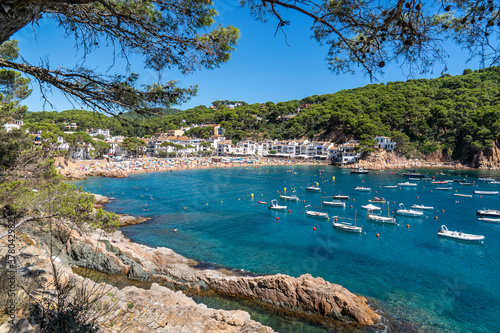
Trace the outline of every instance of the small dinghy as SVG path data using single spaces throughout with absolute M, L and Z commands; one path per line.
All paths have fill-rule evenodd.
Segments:
M 436 187 L 435 190 L 439 190 L 448 191 L 452 190 L 452 187 Z
M 306 191 L 313 192 L 321 192 L 321 188 L 314 184 L 309 184 L 305 189 Z
M 293 201 L 299 201 L 299 199 L 297 195 L 296 194 L 295 195 L 296 191 L 293 191 L 293 195 L 291 196 L 284 195 L 280 194 L 280 199 L 284 200 Z
M 477 215 L 488 216 L 499 217 L 500 219 L 500 210 L 488 209 L 483 209 L 481 210 L 477 210 L 476 213 Z
M 445 225 L 442 225 L 440 230 L 438 232 L 438 236 L 446 237 L 460 240 L 469 241 L 483 241 L 485 237 L 483 235 L 479 235 L 467 234 L 462 232 L 454 231 L 449 231 Z
M 435 208 L 431 206 L 427 206 L 415 204 L 410 207 L 414 209 L 425 210 L 432 210 Z
M 473 194 L 482 195 L 498 195 L 499 193 L 499 191 L 473 191 Z
M 398 187 L 398 185 L 385 185 L 384 188 L 393 189 L 399 188 Z

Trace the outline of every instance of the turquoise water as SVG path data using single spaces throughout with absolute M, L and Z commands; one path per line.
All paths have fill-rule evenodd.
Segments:
M 83 186 L 85 190 L 115 198 L 106 208 L 111 211 L 151 217 L 146 223 L 128 227 L 122 230 L 131 240 L 149 245 L 168 247 L 187 257 L 211 262 L 256 273 L 281 273 L 297 276 L 308 273 L 342 285 L 351 291 L 375 298 L 378 306 L 393 317 L 421 331 L 438 332 L 500 332 L 500 224 L 478 222 L 475 212 L 482 207 L 500 209 L 500 196 L 456 197 L 452 193 L 472 194 L 472 190 L 500 190 L 500 186 L 487 184 L 477 179 L 479 173 L 439 170 L 420 170 L 439 179 L 466 178 L 477 183 L 474 187 L 452 183 L 453 191 L 432 190 L 436 185 L 420 180 L 417 188 L 383 189 L 384 185 L 407 181 L 404 177 L 384 171 L 358 175 L 329 166 L 294 166 L 295 173 L 287 173 L 288 167 L 239 168 L 194 170 L 136 175 L 124 179 L 92 178 L 72 183 Z M 365 221 L 366 211 L 359 207 L 375 196 L 384 196 L 390 203 L 392 212 L 401 201 L 408 208 L 415 203 L 436 207 L 422 218 L 397 217 L 399 225 L 383 225 Z M 360 235 L 343 232 L 332 228 L 330 221 L 305 217 L 303 213 L 305 204 L 320 205 L 321 197 L 340 193 L 352 196 L 345 208 L 324 207 L 330 214 L 354 218 L 356 211 L 357 225 L 363 225 L 364 233 Z M 272 211 L 257 202 L 278 199 L 285 186 L 289 190 L 295 187 L 301 202 L 279 202 L 288 206 L 292 213 Z M 483 244 L 473 244 L 437 237 L 437 231 L 444 223 L 449 229 L 486 236 Z M 305 187 L 317 181 L 325 193 L 305 192 Z M 352 191 L 357 185 L 373 188 L 371 193 Z M 441 171 L 447 172 L 446 176 L 437 175 Z

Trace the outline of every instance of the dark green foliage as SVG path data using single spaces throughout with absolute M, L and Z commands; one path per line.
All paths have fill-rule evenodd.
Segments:
M 234 109 L 224 108 L 225 101 L 215 101 L 220 109 L 214 110 L 204 106 L 200 106 L 181 112 L 142 121 L 135 131 L 150 134 L 192 124 L 215 123 L 225 128 L 225 136 L 234 141 L 255 138 L 285 139 L 334 137 L 335 141 L 341 142 L 352 137 L 363 140 L 366 149 L 370 146 L 366 136 L 386 135 L 392 137 L 397 143 L 398 151 L 409 157 L 441 151 L 454 159 L 471 161 L 475 154 L 493 145 L 500 135 L 500 67 L 491 67 L 479 71 L 465 70 L 462 76 L 443 75 L 439 78 L 430 80 L 424 79 L 373 84 L 360 88 L 320 96 L 316 95 L 299 100 L 278 103 L 268 102 L 264 104 L 244 104 Z M 72 121 L 90 126 L 93 121 L 100 121 L 115 133 L 130 132 L 111 118 L 80 111 L 65 111 L 73 116 Z M 209 135 L 200 129 L 193 129 L 186 133 L 195 137 L 205 137 Z M 44 116 L 31 112 L 30 116 L 42 120 Z M 51 115 L 51 121 L 57 118 L 51 113 L 44 113 Z M 80 112 L 84 120 L 77 120 Z

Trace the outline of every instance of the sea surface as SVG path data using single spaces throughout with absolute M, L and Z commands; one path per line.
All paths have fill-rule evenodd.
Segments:
M 500 224 L 477 221 L 476 209 L 500 209 L 500 196 L 486 196 L 458 197 L 453 193 L 472 194 L 472 190 L 500 190 L 500 185 L 493 185 L 477 179 L 484 176 L 500 177 L 497 173 L 434 169 L 417 170 L 437 180 L 466 178 L 473 186 L 451 183 L 452 191 L 435 190 L 436 185 L 426 181 L 410 181 L 419 185 L 414 188 L 384 189 L 383 185 L 392 185 L 409 180 L 390 171 L 373 171 L 362 176 L 332 166 L 285 166 L 248 167 L 207 169 L 132 175 L 127 178 L 92 178 L 71 182 L 85 190 L 114 198 L 106 210 L 152 218 L 146 223 L 123 228 L 124 234 L 139 243 L 170 248 L 186 257 L 249 272 L 268 274 L 281 273 L 296 276 L 307 273 L 341 285 L 353 292 L 367 296 L 379 309 L 406 326 L 422 332 L 500 332 Z M 392 215 L 401 202 L 408 208 L 414 203 L 434 207 L 433 211 L 426 211 L 423 218 L 397 216 L 398 226 L 367 222 L 365 210 L 359 207 L 375 196 L 382 196 L 390 203 L 388 212 L 386 204 L 374 204 L 384 208 L 383 213 Z M 446 225 L 448 229 L 486 236 L 484 242 L 478 244 L 437 237 L 441 225 Z M 288 207 L 289 212 L 272 211 L 258 201 L 269 202 L 279 198 L 279 192 L 284 193 L 289 194 L 295 188 L 300 202 L 278 201 Z M 331 228 L 334 215 L 347 219 L 340 219 L 363 227 L 363 234 L 353 234 Z M 345 208 L 321 207 L 321 198 L 338 194 L 350 195 Z M 330 220 L 305 217 L 305 205 L 313 205 L 308 209 L 329 211 Z M 290 332 L 307 332 L 307 327 L 281 326 L 277 324 L 274 329 Z M 305 187 L 317 183 L 321 188 L 321 193 L 306 192 Z M 371 187 L 372 192 L 357 192 L 352 189 L 357 186 Z

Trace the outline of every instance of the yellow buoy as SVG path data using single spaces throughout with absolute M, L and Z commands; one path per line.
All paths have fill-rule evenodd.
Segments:
M 333 175 L 332 180 L 335 180 L 335 177 Z
M 254 196 L 253 192 L 251 195 L 252 199 Z

